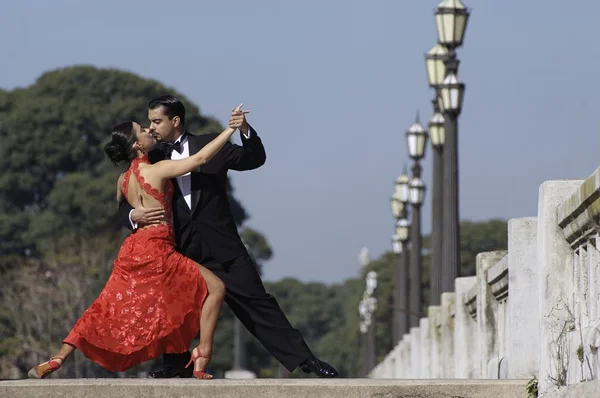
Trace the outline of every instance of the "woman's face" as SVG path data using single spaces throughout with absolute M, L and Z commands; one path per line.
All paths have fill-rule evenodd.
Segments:
M 150 134 L 150 130 L 147 128 L 142 128 L 138 123 L 134 123 L 133 127 L 135 132 L 137 141 L 141 148 L 146 151 L 157 142 L 155 138 Z

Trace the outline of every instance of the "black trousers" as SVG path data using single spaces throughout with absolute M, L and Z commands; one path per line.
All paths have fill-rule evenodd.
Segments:
M 303 338 L 299 330 L 293 328 L 274 297 L 267 293 L 253 261 L 249 255 L 246 254 L 222 264 L 213 262 L 202 265 L 211 271 L 223 281 L 226 286 L 226 294 L 225 301 L 230 307 L 235 315 L 244 325 L 275 358 L 288 370 L 292 371 L 313 354 Z M 183 367 L 188 362 L 191 356 L 189 351 L 181 354 L 163 354 L 163 362 L 164 366 Z M 194 259 L 193 248 L 184 251 L 185 255 Z

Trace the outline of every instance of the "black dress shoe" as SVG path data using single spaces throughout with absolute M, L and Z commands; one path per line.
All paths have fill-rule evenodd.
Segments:
M 166 366 L 161 369 L 156 371 L 150 372 L 148 376 L 151 378 L 193 378 L 193 367 L 185 368 L 177 368 Z
M 300 364 L 300 368 L 306 373 L 315 373 L 318 377 L 327 378 L 332 378 L 340 376 L 335 368 L 327 363 L 313 356 L 309 358 Z

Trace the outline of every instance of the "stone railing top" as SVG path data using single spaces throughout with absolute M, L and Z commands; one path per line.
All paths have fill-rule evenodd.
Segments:
M 488 270 L 487 277 L 487 282 L 490 286 L 492 292 L 495 298 L 499 301 L 505 300 L 508 295 L 508 255 L 504 257 L 497 263 Z
M 598 227 L 598 219 L 600 216 L 600 168 L 598 168 L 590 177 L 586 179 L 574 194 L 557 208 L 557 214 L 560 226 L 563 230 L 566 239 L 573 248 L 578 247 L 586 237 Z

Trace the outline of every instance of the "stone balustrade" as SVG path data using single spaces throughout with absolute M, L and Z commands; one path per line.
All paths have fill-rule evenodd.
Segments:
M 600 378 L 600 358 L 597 351 L 600 343 L 600 168 L 586 180 L 565 180 L 544 182 L 539 189 L 537 217 L 511 219 L 508 223 L 508 250 L 479 253 L 476 259 L 476 276 L 456 278 L 454 292 L 442 294 L 440 305 L 428 307 L 428 316 L 420 320 L 419 327 L 411 329 L 396 346 L 370 373 L 371 378 L 482 379 L 537 379 L 540 393 L 544 394 L 562 387 Z

